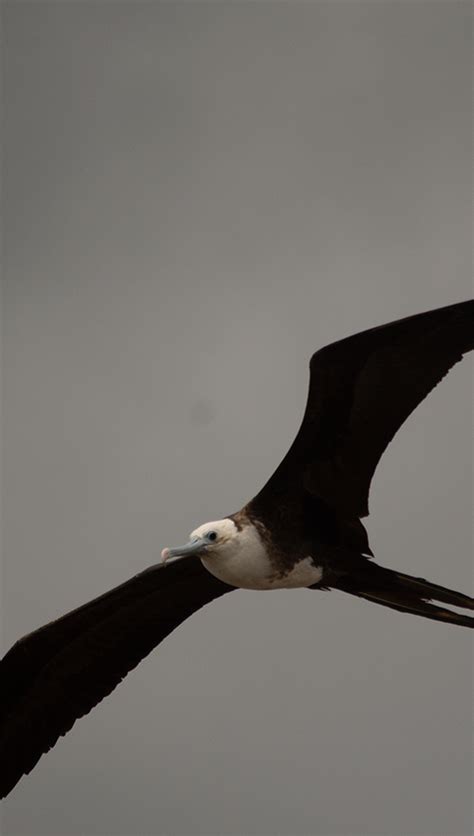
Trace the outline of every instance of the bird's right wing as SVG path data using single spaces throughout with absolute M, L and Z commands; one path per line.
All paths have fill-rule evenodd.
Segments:
M 31 771 L 41 756 L 54 746 L 59 737 L 67 733 L 78 718 L 86 714 L 116 687 L 120 682 L 145 656 L 183 621 L 210 601 L 234 589 L 211 575 L 194 556 L 166 565 L 160 565 L 144 571 L 127 582 L 20 639 L 8 652 L 0 663 L 0 797 L 5 797 L 23 775 Z

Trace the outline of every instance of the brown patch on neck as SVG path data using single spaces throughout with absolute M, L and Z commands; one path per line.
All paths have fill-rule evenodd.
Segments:
M 228 516 L 227 518 L 233 521 L 239 531 L 242 531 L 244 527 L 249 526 L 247 525 L 252 524 L 253 520 L 247 515 L 245 507 L 237 512 Z
M 252 525 L 258 530 L 259 534 L 271 552 L 274 549 L 270 533 L 263 523 L 254 515 L 249 510 L 248 506 L 246 506 L 235 513 L 228 516 L 235 524 L 238 530 L 241 531 L 247 526 Z
M 286 565 L 285 557 L 280 551 L 272 539 L 271 533 L 261 520 L 252 513 L 248 505 L 228 518 L 233 520 L 239 531 L 247 526 L 252 525 L 257 531 L 266 548 L 268 556 L 275 568 L 277 572 L 282 570 Z
M 237 516 L 243 521 L 244 525 L 253 525 L 258 531 L 261 537 L 264 541 L 271 551 L 275 550 L 270 531 L 258 517 L 252 512 L 250 504 L 239 511 L 236 516 Z

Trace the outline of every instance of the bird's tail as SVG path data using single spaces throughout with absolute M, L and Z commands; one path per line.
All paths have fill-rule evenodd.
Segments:
M 445 608 L 439 604 L 446 604 L 469 610 L 474 610 L 474 599 L 466 595 L 426 581 L 422 578 L 418 578 L 385 568 L 367 560 L 362 570 L 360 566 L 354 574 L 348 573 L 340 576 L 331 585 L 346 592 L 397 610 L 418 615 L 435 620 L 472 628 L 474 627 L 474 617 Z

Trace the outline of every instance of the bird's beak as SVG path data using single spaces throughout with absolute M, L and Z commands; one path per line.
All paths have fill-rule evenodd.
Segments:
M 197 537 L 182 546 L 173 548 L 164 548 L 161 553 L 161 556 L 163 563 L 172 558 L 181 558 L 197 554 L 203 550 L 208 544 L 204 538 Z

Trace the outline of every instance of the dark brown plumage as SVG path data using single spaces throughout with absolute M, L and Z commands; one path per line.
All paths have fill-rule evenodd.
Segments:
M 473 598 L 374 564 L 362 518 L 367 515 L 370 481 L 382 453 L 401 424 L 464 353 L 474 348 L 474 301 L 468 301 L 418 315 L 360 333 L 323 348 L 312 356 L 308 400 L 302 424 L 291 448 L 267 484 L 247 506 L 232 517 L 240 533 L 250 521 L 268 543 L 268 550 L 283 575 L 309 554 L 324 573 L 314 588 L 336 588 L 388 607 L 463 626 L 474 627 L 474 618 L 445 609 L 436 602 L 474 610 Z M 192 556 L 166 567 L 153 567 L 96 599 L 19 640 L 0 662 L 0 795 L 4 797 L 73 724 L 115 688 L 125 675 L 176 627 L 205 604 L 235 588 L 215 578 Z
M 170 633 L 189 616 L 211 601 L 234 589 L 215 578 L 205 570 L 200 561 L 189 558 L 165 567 L 161 564 L 143 572 L 108 592 L 19 640 L 4 657 L 0 666 L 0 796 L 7 795 L 22 775 L 31 771 L 41 756 L 55 745 L 59 736 L 66 734 L 78 718 L 86 714 L 116 687 L 123 678 Z
M 347 518 L 356 519 L 367 515 L 370 483 L 379 459 L 392 438 L 410 414 L 463 355 L 474 348 L 474 300 L 464 302 L 416 315 L 365 331 L 326 346 L 315 353 L 310 360 L 310 382 L 306 408 L 301 426 L 289 451 L 265 486 L 250 504 L 252 510 L 272 531 L 280 518 L 275 507 L 294 506 L 303 492 L 314 496 Z

